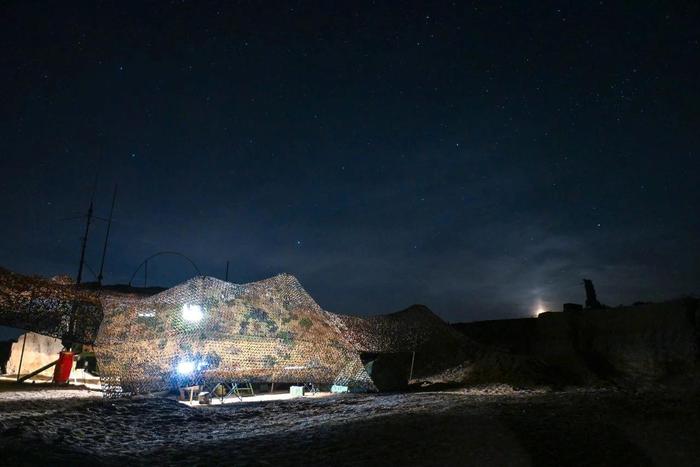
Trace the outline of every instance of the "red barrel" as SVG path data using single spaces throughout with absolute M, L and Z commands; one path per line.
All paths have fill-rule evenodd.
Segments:
M 61 384 L 66 383 L 69 379 L 73 363 L 74 352 L 66 351 L 61 351 L 59 355 L 58 361 L 55 367 L 53 379 L 55 383 Z

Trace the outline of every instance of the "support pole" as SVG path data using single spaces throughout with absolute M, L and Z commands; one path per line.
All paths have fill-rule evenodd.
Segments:
M 417 334 L 414 330 L 414 343 L 411 362 L 409 377 L 409 383 L 413 378 L 413 374 L 415 358 L 417 343 Z
M 227 260 L 226 264 L 225 281 L 227 281 L 228 283 L 229 271 L 229 261 Z
M 32 377 L 53 366 L 57 364 L 59 360 L 58 359 L 54 361 L 36 370 L 35 370 L 21 378 L 19 378 L 17 382 L 20 383 Z
M 414 366 L 415 356 L 415 349 L 412 353 L 412 357 L 410 370 L 409 379 L 409 384 L 412 379 Z
M 23 342 L 20 358 L 19 364 L 17 372 L 17 382 L 21 382 L 20 380 L 20 376 L 23 359 L 25 349 L 27 333 L 29 332 L 25 332 Z

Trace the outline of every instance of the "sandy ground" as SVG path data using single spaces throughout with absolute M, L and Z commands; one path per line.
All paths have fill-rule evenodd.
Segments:
M 101 386 L 99 378 L 81 369 L 72 369 L 70 377 L 70 385 L 80 385 L 92 389 L 100 389 Z M 52 376 L 38 375 L 25 381 L 25 385 L 41 383 L 49 383 L 53 380 Z M 11 383 L 17 381 L 17 375 L 0 375 L 0 392 L 3 388 L 2 383 Z
M 288 400 L 295 398 L 288 392 L 279 391 L 274 393 L 265 392 L 261 394 L 257 394 L 253 396 L 247 395 L 239 399 L 233 395 L 227 397 L 223 399 L 216 397 L 211 398 L 209 405 L 234 404 L 244 404 L 258 402 L 266 402 Z M 306 393 L 305 399 L 311 399 L 325 397 L 329 397 L 334 394 L 330 392 L 318 392 L 314 393 Z M 205 407 L 205 404 L 200 404 L 196 398 L 191 401 L 187 399 L 180 401 L 180 403 L 190 407 L 201 408 Z M 189 395 L 190 394 L 185 394 L 186 399 Z
M 545 391 L 516 391 L 498 386 L 467 390 L 377 395 L 345 394 L 313 399 L 309 398 L 192 408 L 169 399 L 155 398 L 113 401 L 100 399 L 100 393 L 77 388 L 65 389 L 30 388 L 19 391 L 6 384 L 0 385 L 0 464 L 5 465 L 160 465 L 299 465 L 509 465 L 700 465 L 700 393 L 650 391 L 639 393 L 605 390 L 553 392 Z

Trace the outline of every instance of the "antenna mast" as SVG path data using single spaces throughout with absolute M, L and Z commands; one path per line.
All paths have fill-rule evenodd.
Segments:
M 106 253 L 111 226 L 117 191 L 117 185 L 115 184 L 110 212 L 108 221 L 104 243 L 102 253 L 100 268 L 99 273 L 97 278 L 99 286 L 102 284 L 103 274 L 103 270 L 105 261 Z
M 76 280 L 76 284 L 80 284 L 82 280 L 83 269 L 85 262 L 85 254 L 89 231 L 93 215 L 93 207 L 99 172 L 99 165 L 98 169 L 95 174 L 91 199 L 87 215 L 86 226 L 84 235 L 82 239 L 81 252 L 78 272 Z
M 82 241 L 81 252 L 78 272 L 76 280 L 76 284 L 80 284 L 82 280 L 82 275 L 84 263 L 87 242 L 89 230 L 93 214 L 93 200 L 91 200 L 88 211 L 85 232 Z

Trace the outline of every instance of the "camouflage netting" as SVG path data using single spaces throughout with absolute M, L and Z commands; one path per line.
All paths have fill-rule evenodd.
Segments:
M 337 328 L 331 314 L 321 309 L 292 276 L 280 275 L 270 279 L 243 285 L 234 284 L 208 277 L 198 277 L 151 297 L 139 299 L 103 297 L 105 316 L 95 345 L 104 388 L 109 395 L 141 393 L 167 389 L 188 384 L 219 381 L 246 382 L 314 383 L 318 385 L 336 384 L 363 389 L 374 389 L 373 385 L 360 360 L 358 353 Z
M 17 274 L 0 268 L 0 324 L 62 339 L 72 342 L 91 343 L 95 340 L 102 319 L 101 302 L 96 293 L 81 289 L 75 285 Z
M 334 315 L 339 322 L 338 326 L 346 337 L 359 352 L 374 353 L 406 353 L 415 351 L 413 379 L 431 375 L 461 363 L 470 358 L 475 351 L 473 343 L 462 334 L 455 330 L 426 307 L 421 305 L 414 305 L 409 308 L 398 312 L 361 318 L 356 316 Z
M 44 279 L 26 277 L 0 269 L 0 325 L 7 325 L 79 343 L 94 344 L 103 386 L 108 397 L 169 390 L 180 386 L 213 382 L 259 382 L 335 384 L 358 390 L 377 389 L 361 361 L 368 355 L 415 352 L 415 376 L 420 377 L 465 359 L 464 337 L 424 307 L 418 306 L 393 314 L 367 318 L 338 315 L 322 310 L 293 276 L 283 274 L 263 281 L 240 285 L 208 277 L 198 277 L 155 295 L 142 296 L 105 289 L 91 289 Z

